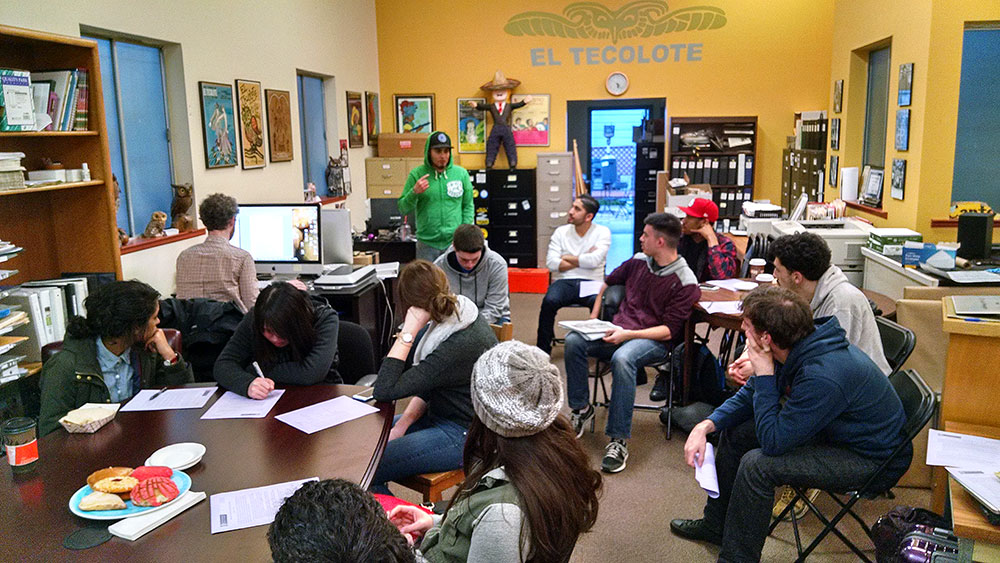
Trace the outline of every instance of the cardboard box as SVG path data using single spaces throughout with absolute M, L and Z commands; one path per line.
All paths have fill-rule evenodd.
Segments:
M 870 231 L 867 246 L 869 248 L 886 256 L 902 256 L 903 252 L 903 244 L 908 241 L 922 242 L 922 234 L 912 230 L 904 228 L 875 228 Z
M 939 269 L 948 270 L 955 268 L 956 257 L 959 243 L 940 243 L 936 244 L 911 241 L 907 241 L 903 243 L 902 256 L 902 265 L 907 268 L 915 268 L 920 264 L 928 264 Z
M 372 251 L 365 251 L 363 252 L 355 252 L 353 259 L 353 264 L 362 266 L 366 265 L 377 264 L 379 263 L 379 256 L 378 252 Z
M 383 133 L 378 134 L 378 157 L 410 157 L 424 159 L 424 150 L 428 134 L 410 133 Z

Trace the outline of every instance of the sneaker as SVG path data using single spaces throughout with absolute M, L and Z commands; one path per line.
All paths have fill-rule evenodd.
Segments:
M 691 520 L 679 519 L 675 519 L 670 522 L 670 529 L 674 534 L 686 539 L 709 542 L 710 543 L 721 546 L 722 542 L 722 534 L 710 528 L 704 519 Z
M 784 486 L 782 492 L 772 510 L 772 517 L 777 518 L 790 502 L 794 499 L 796 494 L 792 487 Z M 796 519 L 800 519 L 804 516 L 808 509 L 806 503 L 800 500 L 796 504 L 792 511 L 784 515 L 783 521 L 791 521 L 793 512 Z M 806 494 L 810 502 L 814 502 L 818 496 L 820 489 L 807 489 Z
M 573 410 L 571 413 L 571 422 L 577 438 L 581 438 L 584 432 L 586 424 L 594 418 L 595 412 L 593 406 L 588 404 L 585 410 Z
M 622 440 L 612 439 L 606 447 L 605 451 L 605 455 L 602 462 L 602 471 L 609 473 L 616 473 L 625 469 L 628 456 L 627 444 Z
M 654 402 L 666 401 L 669 387 L 669 374 L 663 373 L 658 373 L 656 377 L 654 385 L 649 394 L 649 399 Z

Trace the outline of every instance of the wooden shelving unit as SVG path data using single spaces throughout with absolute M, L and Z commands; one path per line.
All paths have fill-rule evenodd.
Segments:
M 58 277 L 64 272 L 113 272 L 120 280 L 122 276 L 113 203 L 111 172 L 97 45 L 93 41 L 0 25 L 0 60 L 5 67 L 37 71 L 85 67 L 89 72 L 89 131 L 0 132 L 0 152 L 22 152 L 26 155 L 22 162 L 28 170 L 41 168 L 42 157 L 62 162 L 67 169 L 78 168 L 86 162 L 95 180 L 0 192 L 0 238 L 16 242 L 25 252 L 6 263 L 5 268 L 19 270 L 19 274 L 5 281 L 8 285 L 36 279 Z

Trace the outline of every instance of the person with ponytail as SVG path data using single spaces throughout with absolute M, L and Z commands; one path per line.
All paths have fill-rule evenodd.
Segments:
M 470 396 L 470 378 L 474 364 L 485 351 L 498 343 L 494 334 L 471 299 L 451 293 L 445 273 L 428 261 L 419 259 L 406 265 L 399 274 L 398 287 L 402 308 L 406 311 L 403 326 L 381 367 L 374 385 L 374 398 L 380 402 L 412 397 L 404 413 L 396 417 L 386 448 L 372 482 L 371 491 L 391 495 L 386 483 L 419 474 L 452 470 L 462 466 L 462 452 L 468 427 L 475 417 Z
M 70 320 L 61 350 L 44 364 L 41 377 L 41 391 L 39 423 L 40 434 L 44 435 L 59 427 L 58 420 L 68 412 L 87 403 L 117 403 L 126 401 L 143 388 L 156 388 L 193 382 L 193 371 L 178 353 L 171 348 L 159 325 L 159 293 L 147 284 L 133 280 L 114 282 L 100 286 L 84 300 L 87 318 L 77 316 Z
M 256 400 L 265 399 L 275 387 L 275 383 L 298 385 L 310 385 L 320 383 L 342 383 L 338 368 L 337 351 L 339 324 L 337 312 L 320 299 L 310 297 L 301 282 L 274 282 L 260 293 L 253 308 L 243 319 L 216 361 L 213 371 L 214 378 L 226 389 Z M 254 364 L 262 370 L 259 375 Z
M 517 341 L 508 341 L 488 350 L 475 364 L 471 382 L 472 400 L 476 416 L 470 427 L 464 449 L 463 466 L 466 476 L 443 516 L 432 516 L 414 506 L 400 505 L 390 511 L 389 518 L 409 541 L 417 546 L 417 561 L 568 562 L 580 534 L 590 529 L 597 519 L 602 475 L 592 467 L 567 418 L 559 412 L 563 405 L 563 388 L 559 371 L 542 350 Z

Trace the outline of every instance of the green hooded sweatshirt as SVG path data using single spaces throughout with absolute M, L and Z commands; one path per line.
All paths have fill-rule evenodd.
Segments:
M 454 231 L 460 224 L 473 223 L 473 189 L 468 172 L 463 168 L 454 164 L 452 157 L 444 171 L 438 172 L 431 163 L 429 153 L 430 141 L 425 146 L 424 164 L 410 172 L 405 183 L 402 196 L 398 199 L 398 206 L 401 213 L 408 214 L 415 210 L 417 238 L 420 242 L 440 250 L 446 249 L 451 243 Z M 414 193 L 413 189 L 416 182 L 426 174 L 429 185 L 428 189 L 419 194 Z M 439 131 L 433 131 L 430 136 L 438 135 Z

